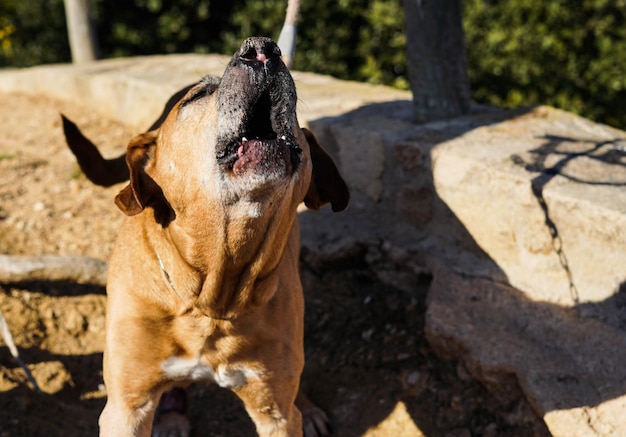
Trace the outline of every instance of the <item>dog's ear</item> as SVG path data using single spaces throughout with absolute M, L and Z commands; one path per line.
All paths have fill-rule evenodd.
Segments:
M 157 222 L 162 223 L 167 221 L 173 212 L 158 184 L 145 172 L 146 165 L 153 156 L 156 149 L 157 131 L 151 131 L 135 137 L 128 145 L 126 156 L 126 161 L 130 175 L 130 182 L 115 198 L 116 205 L 127 215 L 132 216 L 140 213 L 148 206 L 153 208 Z
M 80 130 L 74 123 L 62 114 L 61 115 L 63 129 L 67 144 L 72 152 L 75 156 L 80 167 L 87 178 L 95 184 L 107 187 L 129 179 L 128 170 L 124 160 L 125 154 L 113 159 L 104 159 L 97 148 Z
M 345 210 L 348 205 L 350 197 L 348 188 L 332 159 L 319 144 L 313 133 L 305 128 L 301 128 L 309 145 L 313 169 L 310 185 L 304 200 L 306 206 L 311 209 L 318 210 L 326 203 L 330 203 L 333 211 L 337 212 Z

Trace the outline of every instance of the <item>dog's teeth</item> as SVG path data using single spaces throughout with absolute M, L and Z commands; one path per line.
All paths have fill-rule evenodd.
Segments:
M 284 134 L 283 137 L 282 135 L 280 139 L 284 141 L 286 140 L 286 136 Z
M 246 142 L 249 140 L 245 137 L 242 137 L 242 142 Z

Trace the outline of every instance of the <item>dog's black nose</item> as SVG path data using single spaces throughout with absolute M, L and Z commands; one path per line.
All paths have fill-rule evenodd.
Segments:
M 244 41 L 239 52 L 239 58 L 244 62 L 250 63 L 257 62 L 264 63 L 271 59 L 281 57 L 281 51 L 277 44 L 269 38 L 263 37 L 251 37 Z

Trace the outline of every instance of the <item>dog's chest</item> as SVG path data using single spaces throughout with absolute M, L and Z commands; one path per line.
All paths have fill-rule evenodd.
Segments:
M 231 389 L 235 389 L 244 386 L 252 379 L 258 379 L 260 375 L 259 371 L 243 366 L 230 366 L 220 365 L 215 368 L 205 362 L 200 358 L 191 359 L 180 357 L 170 357 L 161 364 L 161 367 L 167 377 L 177 381 L 202 381 L 215 383 L 224 388 Z

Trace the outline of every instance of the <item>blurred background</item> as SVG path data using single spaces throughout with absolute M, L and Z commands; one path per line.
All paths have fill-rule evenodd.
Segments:
M 514 1 L 482 0 L 463 0 L 463 22 L 472 99 L 477 102 L 507 107 L 546 104 L 571 111 L 597 121 L 626 129 L 626 0 L 518 0 Z M 245 0 L 92 0 L 92 12 L 101 58 L 171 53 L 234 53 L 245 36 L 266 35 L 277 39 L 285 16 L 286 1 Z M 405 23 L 402 0 L 301 0 L 295 68 L 334 76 L 339 78 L 387 85 L 408 90 Z M 63 0 L 1 0 L 0 5 L 0 67 L 25 67 L 48 63 L 71 62 Z

